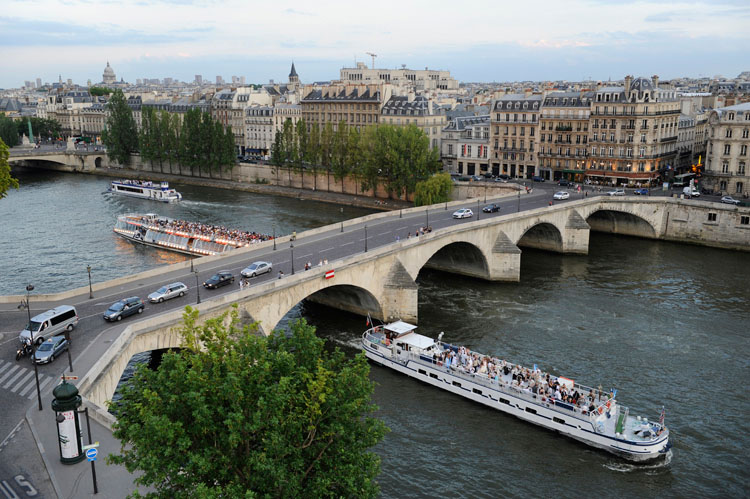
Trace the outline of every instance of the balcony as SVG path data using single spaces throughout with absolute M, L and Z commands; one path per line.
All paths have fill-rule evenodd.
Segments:
M 666 137 L 659 139 L 660 142 L 664 142 L 675 141 L 679 138 L 677 136 L 674 136 L 670 137 Z
M 559 125 L 555 127 L 555 131 L 572 131 L 574 127 L 570 126 L 563 126 Z

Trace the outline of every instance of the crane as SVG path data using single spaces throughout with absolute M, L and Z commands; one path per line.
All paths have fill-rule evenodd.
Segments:
M 372 57 L 372 69 L 375 69 L 375 59 L 377 56 L 377 54 L 370 52 L 366 52 L 366 54 Z

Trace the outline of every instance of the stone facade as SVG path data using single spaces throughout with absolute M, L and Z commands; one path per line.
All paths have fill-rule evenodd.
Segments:
M 512 178 L 523 178 L 530 179 L 537 174 L 538 164 L 538 149 L 540 126 L 540 112 L 543 100 L 542 95 L 508 94 L 493 102 L 490 116 L 492 135 L 491 139 L 492 149 L 491 157 L 492 173 L 496 175 L 502 174 L 508 175 Z
M 709 118 L 710 135 L 703 179 L 703 185 L 709 189 L 734 196 L 748 196 L 750 192 L 750 173 L 748 169 L 748 150 L 750 146 L 750 102 L 738 105 L 717 109 L 711 112 Z
M 359 130 L 369 126 L 376 125 L 380 122 L 381 109 L 391 96 L 392 86 L 384 84 L 369 85 L 331 85 L 320 88 L 308 87 L 302 92 L 304 96 L 301 101 L 301 107 L 302 117 L 310 130 L 316 122 L 321 130 L 330 122 L 335 130 L 340 122 L 344 122 L 347 126 L 354 127 Z
M 389 84 L 407 89 L 408 88 L 418 92 L 435 91 L 457 91 L 459 87 L 458 81 L 452 78 L 449 71 L 424 69 L 426 70 L 398 69 L 379 69 L 369 68 L 363 63 L 358 63 L 356 68 L 341 68 L 340 73 L 340 83 L 345 84 Z
M 580 182 L 584 181 L 586 159 L 588 155 L 588 146 L 589 124 L 591 103 L 594 98 L 594 92 L 551 92 L 544 97 L 540 120 L 539 145 L 539 170 L 538 174 L 546 180 L 555 180 L 566 179 Z
M 398 126 L 415 125 L 423 131 L 429 140 L 430 147 L 440 151 L 441 132 L 446 122 L 445 114 L 440 112 L 433 106 L 433 102 L 422 96 L 414 96 L 414 93 L 410 93 L 406 96 L 393 96 L 386 102 L 381 111 L 381 123 Z
M 301 117 L 301 105 L 279 102 L 273 106 L 262 106 L 256 105 L 248 107 L 245 111 L 245 153 L 254 155 L 269 156 L 277 131 L 283 130 L 284 123 L 288 118 L 295 126 Z
M 442 131 L 441 158 L 443 162 L 443 169 L 453 174 L 464 175 L 477 175 L 489 173 L 490 118 L 489 114 L 481 116 L 455 117 Z

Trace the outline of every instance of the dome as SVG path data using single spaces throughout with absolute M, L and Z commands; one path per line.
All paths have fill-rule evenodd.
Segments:
M 630 88 L 632 92 L 633 91 L 649 91 L 653 90 L 653 85 L 650 79 L 642 77 L 637 77 L 633 82 Z
M 108 61 L 105 69 L 104 70 L 104 74 L 107 75 L 111 75 L 114 77 L 115 74 L 109 63 Z

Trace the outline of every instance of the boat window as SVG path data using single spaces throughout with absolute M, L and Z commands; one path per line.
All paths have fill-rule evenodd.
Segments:
M 474 388 L 472 389 L 473 393 L 476 393 L 481 395 L 482 393 L 482 391 L 478 389 Z
M 461 387 L 461 383 L 457 382 L 458 381 L 453 381 L 452 383 L 454 386 Z
M 426 371 L 421 369 L 419 369 L 418 372 L 423 375 L 427 375 Z
M 499 402 L 502 403 L 509 405 L 510 405 L 510 404 L 509 400 L 503 398 L 499 398 Z
M 560 424 L 565 424 L 565 421 L 563 419 L 555 417 L 553 417 L 553 421 Z
M 430 373 L 430 377 L 435 378 L 433 379 L 438 379 L 438 375 L 434 373 Z
M 532 414 L 537 414 L 537 412 L 536 410 L 526 406 L 525 411 Z

